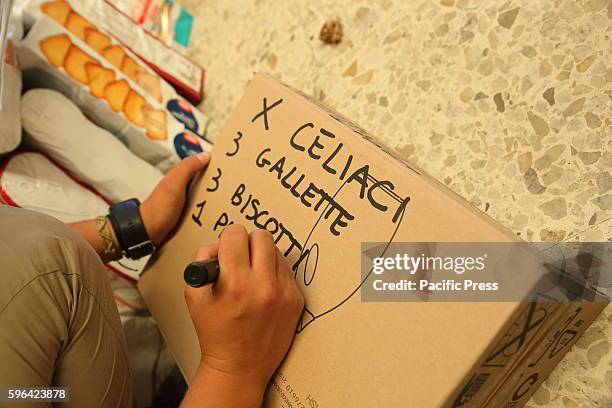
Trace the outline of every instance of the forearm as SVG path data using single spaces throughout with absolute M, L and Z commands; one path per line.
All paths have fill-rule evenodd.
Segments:
M 257 383 L 246 378 L 241 378 L 201 365 L 192 381 L 181 405 L 181 408 L 258 408 L 261 406 L 265 387 Z
M 105 229 L 107 235 L 110 234 L 110 238 L 114 240 L 116 251 L 110 253 L 104 249 L 106 249 L 105 244 L 98 230 L 98 227 L 95 219 L 67 224 L 86 240 L 90 244 L 100 257 L 103 263 L 106 263 L 121 258 L 121 253 L 118 249 L 118 245 L 116 245 L 116 241 L 111 227 Z
M 167 235 L 176 224 L 180 216 L 184 205 L 186 188 L 192 178 L 208 164 L 210 157 L 207 153 L 200 153 L 184 159 L 170 170 L 145 201 L 140 205 L 140 215 L 149 238 L 155 247 L 159 246 Z M 100 234 L 95 219 L 68 224 L 89 243 L 104 262 L 120 259 L 122 255 L 119 249 L 119 245 L 110 225 L 103 231 L 109 231 L 103 235 L 110 238 L 115 244 L 116 250 L 109 253 L 108 248 Z

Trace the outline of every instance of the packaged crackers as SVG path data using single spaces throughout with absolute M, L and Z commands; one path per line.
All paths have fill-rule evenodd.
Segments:
M 171 87 L 139 60 L 136 56 L 71 8 L 66 1 L 51 1 L 40 5 L 42 13 L 18 48 L 25 82 L 29 85 L 56 89 L 70 98 L 96 123 L 110 130 L 123 140 L 134 153 L 164 170 L 178 158 L 209 149 L 210 145 L 202 134 L 198 135 L 190 130 L 201 131 L 194 121 L 178 120 L 165 106 L 180 105 L 190 110 L 189 114 L 203 118 L 202 114 L 174 93 Z
M 82 18 L 72 17 L 72 21 L 66 21 L 71 12 L 75 12 L 77 16 L 84 17 L 85 22 L 95 26 L 99 31 L 103 30 L 109 33 L 125 47 L 137 55 L 150 66 L 153 70 L 176 88 L 186 98 L 193 103 L 201 102 L 203 95 L 204 70 L 197 64 L 176 50 L 168 46 L 161 40 L 138 24 L 108 1 L 102 0 L 32 0 L 25 9 L 24 18 L 26 25 L 31 25 L 42 13 L 51 16 L 71 31 L 75 28 L 85 35 L 84 31 L 88 26 L 84 23 Z

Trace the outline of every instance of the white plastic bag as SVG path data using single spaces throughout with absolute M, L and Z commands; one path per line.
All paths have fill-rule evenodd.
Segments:
M 82 185 L 73 179 L 43 154 L 36 152 L 18 152 L 9 157 L 0 167 L 0 205 L 4 203 L 9 205 L 43 213 L 58 219 L 65 223 L 70 223 L 90 219 L 107 214 L 109 205 L 96 191 Z M 138 260 L 123 259 L 119 262 L 111 262 L 106 266 L 116 274 L 134 283 L 143 269 L 149 257 L 145 257 Z M 136 308 L 144 308 L 139 296 L 127 287 L 123 287 L 121 297 L 126 303 Z M 122 287 L 121 283 L 116 281 L 113 285 L 117 297 L 117 287 Z
M 129 151 L 122 143 L 109 132 L 95 125 L 85 117 L 78 107 L 62 94 L 48 89 L 33 89 L 23 95 L 21 109 L 25 140 L 27 144 L 46 154 L 78 179 L 88 184 L 113 203 L 136 197 L 142 201 L 147 198 L 163 176 L 161 172 Z
M 0 189 L 3 201 L 7 204 L 45 213 L 66 223 L 76 222 L 108 213 L 108 204 L 99 196 L 92 191 L 78 184 L 42 154 L 34 152 L 21 152 L 13 155 L 4 163 L 0 173 Z

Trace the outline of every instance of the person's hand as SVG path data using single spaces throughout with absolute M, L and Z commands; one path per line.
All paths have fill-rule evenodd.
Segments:
M 219 280 L 215 284 L 197 288 L 187 286 L 185 290 L 186 301 L 197 333 L 201 348 L 201 358 L 200 371 L 216 373 L 212 377 L 220 375 L 231 383 L 234 378 L 241 387 L 236 393 L 245 392 L 245 384 L 253 384 L 262 396 L 266 385 L 288 351 L 304 306 L 304 298 L 282 255 L 275 245 L 271 233 L 257 229 L 249 234 L 242 225 L 231 225 L 222 232 L 219 244 L 200 247 L 194 260 L 205 260 L 217 257 L 220 264 Z
M 175 226 L 182 212 L 185 201 L 186 189 L 189 182 L 198 172 L 206 168 L 211 156 L 207 153 L 201 153 L 196 155 L 187 157 L 173 167 L 165 176 L 146 200 L 141 204 L 140 209 L 142 219 L 150 239 L 155 246 L 159 246 L 163 241 L 167 235 Z

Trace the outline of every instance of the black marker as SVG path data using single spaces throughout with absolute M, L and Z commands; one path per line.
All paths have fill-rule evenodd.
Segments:
M 214 258 L 206 261 L 194 261 L 187 265 L 184 272 L 184 281 L 190 286 L 197 288 L 208 284 L 215 283 L 218 279 L 220 269 L 218 259 Z

